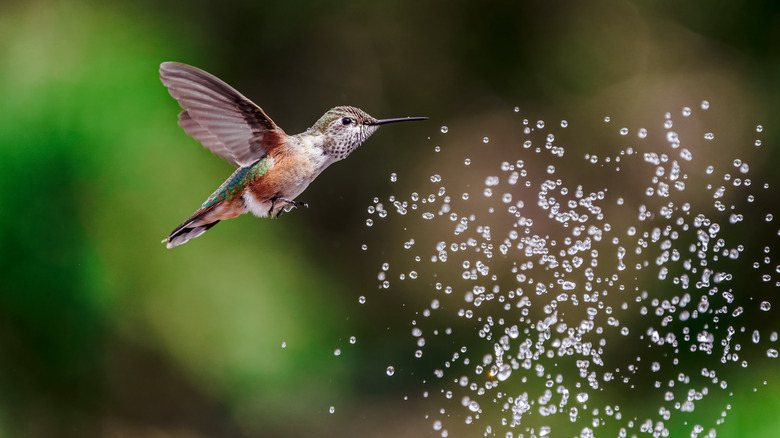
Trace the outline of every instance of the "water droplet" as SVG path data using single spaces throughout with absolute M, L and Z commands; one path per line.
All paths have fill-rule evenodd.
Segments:
M 566 120 L 562 120 L 561 123 L 561 127 L 565 128 L 568 127 L 568 122 Z
M 704 134 L 704 138 L 707 140 L 711 140 L 714 139 L 714 134 L 711 132 L 709 132 Z
M 334 356 L 340 356 L 341 353 L 341 349 L 338 348 L 334 350 Z
M 625 127 L 620 129 L 619 133 L 624 136 L 628 134 L 629 131 L 627 127 L 626 129 Z
M 366 226 L 371 227 L 373 224 L 373 220 L 369 218 L 370 219 L 366 219 Z
M 515 113 L 517 113 L 521 110 L 520 109 L 519 107 L 515 107 L 514 110 Z
M 356 338 L 355 336 L 351 336 L 349 340 L 350 344 L 355 344 L 356 342 Z
M 709 109 L 710 105 L 710 103 L 706 100 L 705 100 L 701 102 L 701 107 L 704 111 L 705 110 Z
M 643 128 L 640 128 L 638 132 L 638 137 L 642 139 L 646 138 L 647 136 L 647 129 Z
M 448 131 L 448 127 L 446 126 L 442 126 L 441 128 L 441 132 L 443 133 L 447 133 Z
M 386 374 L 389 376 L 393 376 L 395 370 L 393 366 L 388 366 L 386 370 Z
M 767 351 L 767 356 L 771 358 L 777 358 L 778 356 L 778 350 L 777 350 L 773 348 L 769 348 Z
M 544 128 L 545 124 L 546 123 L 542 120 L 538 120 L 536 124 L 537 128 L 540 129 Z
M 483 139 L 483 143 L 487 144 L 488 142 L 489 144 L 489 137 L 484 137 Z
M 604 118 L 604 122 L 610 122 L 610 120 L 611 120 L 609 116 L 607 116 Z
M 396 182 L 397 180 L 397 174 L 395 173 L 391 173 L 390 177 L 390 181 L 392 182 Z
M 692 111 L 690 107 L 684 107 L 682 110 L 682 115 L 685 117 L 687 117 L 691 115 Z
M 762 301 L 760 305 L 760 309 L 763 311 L 769 311 L 771 308 L 771 303 L 767 301 Z
M 282 348 L 286 348 L 287 345 L 286 342 L 282 342 Z
M 466 158 L 465 160 L 464 158 L 464 164 L 467 166 L 471 164 L 471 160 L 470 158 Z
M 440 175 L 439 174 L 435 174 L 430 177 L 430 181 L 436 183 L 441 181 L 442 179 Z

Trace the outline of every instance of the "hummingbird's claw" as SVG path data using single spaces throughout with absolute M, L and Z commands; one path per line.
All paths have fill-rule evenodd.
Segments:
M 302 206 L 308 208 L 308 204 L 306 202 L 302 202 L 289 200 L 285 198 L 273 198 L 271 207 L 269 210 L 269 216 L 279 217 L 283 212 L 287 212 L 292 210 L 293 208 L 297 208 Z M 277 202 L 281 202 L 285 205 L 277 212 L 275 216 L 273 214 L 277 204 Z

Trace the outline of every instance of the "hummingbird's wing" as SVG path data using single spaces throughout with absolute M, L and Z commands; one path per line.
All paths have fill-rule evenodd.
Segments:
M 269 151 L 282 143 L 286 135 L 260 108 L 233 88 L 207 72 L 191 66 L 174 62 L 163 62 L 160 67 L 160 78 L 171 94 L 185 110 L 180 115 L 179 125 L 189 134 L 213 152 L 237 167 L 246 167 L 267 155 Z

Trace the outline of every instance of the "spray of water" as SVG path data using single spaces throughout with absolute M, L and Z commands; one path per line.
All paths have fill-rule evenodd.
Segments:
M 367 209 L 366 230 L 390 235 L 381 248 L 361 248 L 377 260 L 378 295 L 405 289 L 413 291 L 409 354 L 431 368 L 419 370 L 420 394 L 439 408 L 426 414 L 436 432 L 446 438 L 449 424 L 470 428 L 471 436 L 534 437 L 549 436 L 672 436 L 688 429 L 690 436 L 715 436 L 717 425 L 725 420 L 732 390 L 724 376 L 749 366 L 751 358 L 777 358 L 777 333 L 761 323 L 772 315 L 771 294 L 777 291 L 780 266 L 773 258 L 779 232 L 773 223 L 770 184 L 753 180 L 748 160 L 712 152 L 719 132 L 701 121 L 710 107 L 707 101 L 667 114 L 648 128 L 616 127 L 608 116 L 599 124 L 610 145 L 605 154 L 580 151 L 569 121 L 550 123 L 517 119 L 522 134 L 501 143 L 487 136 L 475 142 L 472 156 L 444 157 L 453 127 L 442 126 L 432 153 L 443 162 L 457 158 L 461 164 L 445 167 L 417 183 L 415 192 L 374 199 Z M 763 128 L 759 124 L 744 143 L 727 147 L 737 155 L 760 144 Z M 500 161 L 477 168 L 474 162 L 488 155 L 486 147 L 499 151 Z M 687 420 L 698 409 L 697 423 Z M 399 374 L 390 364 L 386 375 Z M 391 185 L 400 177 L 391 174 Z

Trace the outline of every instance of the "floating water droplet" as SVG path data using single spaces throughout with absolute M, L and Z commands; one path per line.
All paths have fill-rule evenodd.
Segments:
M 388 366 L 386 369 L 386 374 L 389 376 L 393 376 L 395 370 L 393 366 Z
M 692 111 L 690 107 L 684 107 L 682 110 L 682 115 L 685 117 L 687 117 L 691 115 Z
M 286 348 L 287 345 L 286 342 L 282 342 L 282 348 Z
M 760 309 L 763 311 L 769 311 L 771 308 L 771 303 L 767 301 L 762 301 L 760 305 Z M 780 266 L 779 267 L 780 269 Z
M 391 173 L 390 177 L 390 181 L 392 182 L 396 182 L 397 180 L 397 174 L 395 173 Z
M 714 134 L 712 132 L 708 132 L 704 134 L 704 138 L 707 140 L 711 140 L 714 139 Z
M 704 111 L 705 110 L 709 109 L 710 105 L 710 104 L 707 100 L 703 100 L 701 103 L 701 107 Z
M 356 342 L 356 338 L 355 336 L 351 336 L 349 340 L 350 344 L 355 344 Z
M 777 358 L 778 356 L 778 350 L 777 350 L 773 348 L 769 348 L 768 350 L 767 348 L 767 356 L 771 358 Z
M 329 412 L 330 414 L 334 414 L 335 412 L 335 408 L 334 406 L 330 406 L 329 408 Z
M 334 350 L 334 356 L 340 356 L 341 352 L 342 351 L 338 348 Z
M 489 143 L 489 137 L 483 137 L 483 143 L 485 143 L 485 144 Z
M 638 132 L 638 137 L 642 139 L 646 138 L 648 133 L 647 129 L 644 128 L 640 128 Z
M 443 133 L 447 133 L 448 131 L 448 127 L 446 126 L 442 126 L 441 128 L 441 132 Z
M 564 120 L 562 120 L 560 125 L 561 125 L 562 128 L 564 128 L 568 127 L 568 121 Z
M 620 129 L 619 133 L 624 136 L 628 134 L 629 131 L 627 127 L 626 129 L 625 127 Z
M 542 120 L 538 120 L 536 124 L 537 128 L 540 129 L 544 128 L 545 124 L 546 123 Z

